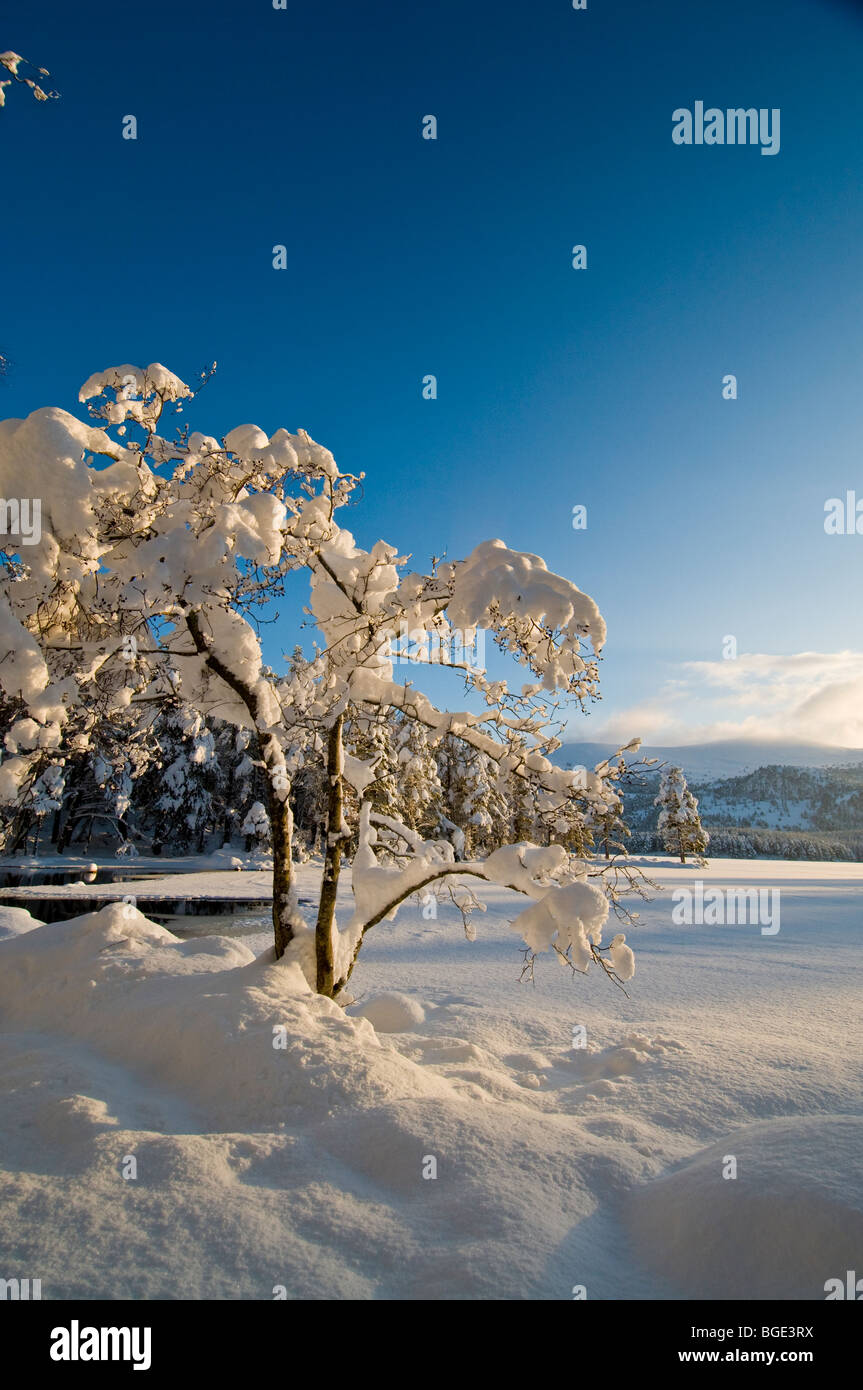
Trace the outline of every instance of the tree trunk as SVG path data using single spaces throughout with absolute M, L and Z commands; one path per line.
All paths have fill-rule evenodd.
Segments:
M 74 818 L 80 799 L 80 792 L 76 790 L 67 809 L 66 816 L 57 843 L 57 853 L 63 854 L 70 840 L 74 824 Z
M 681 864 L 685 864 L 686 860 L 683 842 L 682 830 L 678 829 L 678 844 Z
M 31 821 L 31 816 L 29 811 L 22 809 L 15 819 L 10 853 L 14 854 L 21 852 L 26 853 L 26 847 Z M 23 842 L 23 851 L 20 850 Z
M 257 690 L 229 667 L 212 649 L 210 641 L 202 630 L 200 612 L 186 608 L 185 619 L 196 650 L 205 660 L 210 669 L 242 699 L 257 731 L 263 758 L 267 771 L 267 796 L 273 848 L 273 903 L 274 947 L 276 959 L 280 959 L 293 937 L 297 913 L 292 884 L 292 844 L 293 822 L 289 799 L 290 784 L 283 750 L 274 731 L 260 727 L 264 724 Z
M 327 840 L 316 930 L 316 988 L 318 993 L 332 998 L 334 993 L 334 938 L 335 912 L 343 843 L 343 757 L 342 736 L 344 715 L 340 713 L 331 730 L 328 741 L 327 765 L 328 787 Z
M 294 912 L 291 865 L 292 847 L 292 824 L 291 811 L 287 798 L 282 802 L 271 789 L 269 810 L 271 825 L 273 853 L 273 915 L 275 953 L 277 960 L 283 955 L 294 934 L 292 922 Z

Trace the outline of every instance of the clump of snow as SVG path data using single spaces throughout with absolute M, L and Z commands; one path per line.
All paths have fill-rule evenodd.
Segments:
M 536 953 L 548 950 L 555 944 L 557 951 L 568 955 L 575 969 L 586 971 L 593 958 L 592 946 L 599 946 L 602 928 L 609 913 L 609 902 L 605 895 L 591 883 L 575 882 L 562 887 L 549 889 L 541 899 L 516 917 L 512 925 L 530 949 Z M 612 948 L 622 962 L 626 962 L 626 952 L 633 963 L 628 979 L 634 971 L 634 959 L 631 951 L 623 945 L 624 936 L 618 935 Z
M 35 639 L 14 616 L 5 598 L 0 598 L 0 648 L 8 654 L 0 669 L 0 680 L 3 690 L 11 697 L 20 696 L 26 701 L 36 697 L 45 687 L 48 681 L 47 667 Z
M 606 625 L 595 602 L 571 581 L 549 571 L 541 557 L 511 550 L 499 539 L 483 542 L 461 564 L 442 567 L 441 574 L 453 582 L 453 595 L 447 609 L 450 622 L 458 629 L 488 628 L 500 631 L 506 644 L 516 643 L 546 691 L 559 687 L 579 688 L 583 677 L 586 689 L 592 677 L 588 663 L 578 653 L 578 643 L 589 642 L 596 653 L 600 651 L 606 639 Z M 549 641 L 549 631 L 558 634 L 557 641 Z
M 0 941 L 19 936 L 43 925 L 38 919 L 33 918 L 27 910 L 13 907 L 0 906 Z
M 190 388 L 177 376 L 159 363 L 152 363 L 145 370 L 128 363 L 93 374 L 80 388 L 79 401 L 86 402 L 105 395 L 109 389 L 114 395 L 106 400 L 99 413 L 110 423 L 119 424 L 128 419 L 147 425 L 156 425 L 163 402 L 187 400 L 192 394 Z
M 635 959 L 633 951 L 626 943 L 624 934 L 618 933 L 612 940 L 609 953 L 612 967 L 621 981 L 627 981 L 633 978 L 635 971 Z
M 248 856 L 241 856 L 229 845 L 205 855 L 196 857 L 196 865 L 202 870 L 208 869 L 221 870 L 243 870 L 248 868 Z
M 377 1032 L 394 1033 L 409 1032 L 425 1020 L 425 1010 L 418 1001 L 400 993 L 385 993 L 378 995 L 356 1006 L 350 1011 L 352 1016 L 366 1018 Z
M 268 836 L 270 825 L 267 811 L 261 802 L 255 800 L 249 809 L 241 828 L 241 834 L 264 839 Z

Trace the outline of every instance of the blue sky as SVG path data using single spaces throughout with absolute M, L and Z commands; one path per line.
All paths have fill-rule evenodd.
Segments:
M 489 536 L 537 553 L 596 598 L 609 624 L 601 705 L 569 729 L 579 739 L 628 730 L 664 742 L 764 731 L 863 745 L 863 671 L 856 659 L 818 656 L 860 650 L 861 537 L 824 535 L 824 501 L 862 487 L 863 181 L 863 8 L 836 0 L 626 3 L 594 0 L 580 13 L 566 0 L 442 0 L 426 5 L 289 0 L 285 12 L 264 3 L 55 4 L 53 0 L 3 20 L 0 43 L 50 70 L 61 101 L 37 104 L 17 87 L 0 114 L 2 169 L 0 346 L 15 364 L 0 393 L 4 417 L 54 403 L 74 410 L 78 386 L 91 372 L 116 363 L 160 361 L 187 379 L 215 358 L 220 370 L 201 398 L 193 423 L 217 435 L 240 423 L 308 428 L 349 471 L 367 471 L 364 503 L 344 521 L 366 545 L 382 535 L 423 566 L 431 553 L 458 557 Z M 677 147 L 671 139 L 673 109 L 705 105 L 781 108 L 781 152 L 766 158 L 757 147 Z M 729 633 L 743 658 L 732 670 L 717 665 Z M 420 139 L 421 118 L 438 116 L 438 141 Z M 588 246 L 588 270 L 571 269 L 573 244 Z M 123 115 L 138 117 L 138 141 L 121 139 Z M 724 374 L 738 376 L 738 400 L 721 399 Z M 574 504 L 588 506 L 587 531 L 571 529 Z M 421 399 L 424 374 L 438 377 L 438 400 Z M 272 269 L 274 244 L 287 246 L 288 270 Z

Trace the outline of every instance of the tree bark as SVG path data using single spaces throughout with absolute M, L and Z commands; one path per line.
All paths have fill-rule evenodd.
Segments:
M 273 851 L 273 921 L 275 954 L 277 959 L 281 958 L 293 937 L 292 838 L 292 824 L 290 807 L 287 799 L 280 801 L 271 787 L 269 794 L 269 805 Z
M 343 841 L 343 757 L 342 736 L 344 715 L 340 713 L 331 729 L 328 741 L 327 763 L 328 785 L 327 839 L 316 929 L 316 988 L 318 993 L 333 998 L 335 989 L 334 968 L 334 940 L 335 910 L 340 872 Z

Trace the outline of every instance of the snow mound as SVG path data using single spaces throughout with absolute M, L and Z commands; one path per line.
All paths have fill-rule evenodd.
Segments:
M 816 1115 L 767 1121 L 744 1127 L 699 1153 L 675 1171 L 634 1190 L 625 1203 L 625 1222 L 636 1250 L 646 1265 L 678 1287 L 685 1296 L 727 1299 L 824 1299 L 826 1281 L 859 1267 L 863 1241 L 863 1187 L 859 1159 L 863 1146 L 863 1118 L 843 1115 Z M 737 1161 L 737 1178 L 723 1177 L 732 1156 Z
M 425 1010 L 418 1001 L 400 993 L 382 993 L 355 1007 L 350 1011 L 352 1016 L 365 1018 L 371 1023 L 376 1032 L 393 1033 L 408 1032 L 425 1021 Z
M 297 964 L 274 960 L 271 949 L 257 958 L 241 940 L 217 936 L 180 939 L 127 904 L 113 903 L 97 912 L 28 932 L 0 944 L 0 1008 L 6 1028 L 60 1034 L 94 1049 L 110 1064 L 125 1066 L 146 1081 L 166 1085 L 214 1131 L 259 1130 L 301 1113 L 306 1121 L 339 1108 L 409 1097 L 453 1096 L 451 1085 L 380 1044 L 368 1020 L 348 1017 L 337 1004 L 312 992 Z
M 249 868 L 248 859 L 252 856 L 241 856 L 228 847 L 213 851 L 207 855 L 198 856 L 196 860 L 196 867 L 202 871 L 210 869 L 215 870 L 240 870 Z
M 26 909 L 12 907 L 0 906 L 0 940 L 10 939 L 31 931 L 43 924 L 37 919 L 33 918 Z

